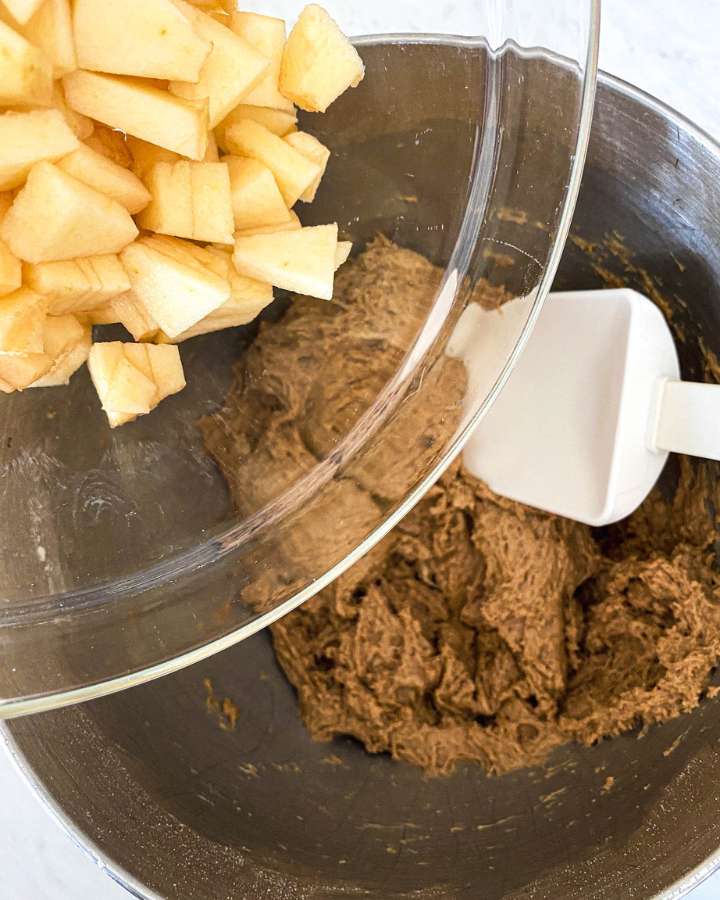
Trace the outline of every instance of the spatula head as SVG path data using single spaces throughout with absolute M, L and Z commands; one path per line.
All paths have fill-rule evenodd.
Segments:
M 635 510 L 655 485 L 668 455 L 649 449 L 648 432 L 656 402 L 656 393 L 662 380 L 679 378 L 679 364 L 673 339 L 663 315 L 648 299 L 629 289 L 552 294 L 507 386 L 478 427 L 465 452 L 465 465 L 499 494 L 537 508 L 595 526 L 616 522 Z M 505 352 L 506 336 L 516 318 L 525 314 L 532 298 L 521 298 L 492 313 L 471 305 L 466 311 L 456 334 L 453 351 L 466 360 L 471 378 L 481 379 L 497 365 L 496 355 Z

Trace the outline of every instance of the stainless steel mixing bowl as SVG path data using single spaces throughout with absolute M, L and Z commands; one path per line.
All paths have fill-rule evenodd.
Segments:
M 633 734 L 587 749 L 568 747 L 556 753 L 548 766 L 491 780 L 471 766 L 446 780 L 427 780 L 411 767 L 368 755 L 352 741 L 313 745 L 299 720 L 293 693 L 276 666 L 267 634 L 260 634 L 234 649 L 165 679 L 82 706 L 6 723 L 3 734 L 19 763 L 58 818 L 111 874 L 139 896 L 209 900 L 390 898 L 611 898 L 678 897 L 720 863 L 720 711 L 717 700 L 676 721 L 653 729 L 640 740 Z M 686 338 L 680 346 L 685 378 L 701 375 L 700 335 L 715 352 L 720 351 L 720 148 L 676 114 L 626 85 L 605 77 L 601 88 L 584 188 L 575 221 L 576 242 L 567 248 L 559 279 L 560 288 L 601 286 L 611 273 L 647 292 L 644 270 L 672 305 Z M 237 730 L 225 732 L 205 709 L 204 677 L 211 677 L 219 693 L 233 696 L 241 712 Z M 614 230 L 633 254 L 607 252 L 603 261 L 587 253 L 588 242 L 599 247 Z M 517 233 L 534 225 L 515 215 Z M 615 778 L 612 790 L 602 791 L 608 777 Z

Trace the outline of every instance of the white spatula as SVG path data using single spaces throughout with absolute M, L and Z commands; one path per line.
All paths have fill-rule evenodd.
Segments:
M 618 521 L 636 510 L 654 486 L 671 451 L 720 460 L 720 386 L 682 382 L 673 337 L 661 312 L 645 297 L 629 289 L 551 294 L 533 333 L 505 389 L 476 430 L 465 451 L 465 466 L 498 494 L 596 527 Z M 506 354 L 528 312 L 533 298 L 520 298 L 491 313 L 473 304 L 465 312 L 451 342 L 451 354 L 465 360 L 470 378 L 476 385 L 491 377 Z

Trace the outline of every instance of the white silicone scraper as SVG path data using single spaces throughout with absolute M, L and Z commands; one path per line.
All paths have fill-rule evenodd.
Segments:
M 508 383 L 468 443 L 464 459 L 466 467 L 498 494 L 537 508 L 595 526 L 617 522 L 638 508 L 655 484 L 671 451 L 720 460 L 720 385 L 681 382 L 678 358 L 672 334 L 661 312 L 645 297 L 629 289 L 560 293 L 551 295 Z M 505 357 L 528 313 L 533 297 L 514 300 L 497 311 L 486 311 L 473 303 L 464 313 L 451 342 L 450 353 L 465 360 L 471 382 L 483 387 Z

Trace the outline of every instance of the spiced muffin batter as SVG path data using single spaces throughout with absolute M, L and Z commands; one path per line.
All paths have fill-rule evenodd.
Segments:
M 351 734 L 371 752 L 388 752 L 433 774 L 449 773 L 460 760 L 478 761 L 491 774 L 542 762 L 553 748 L 572 740 L 588 744 L 635 727 L 669 719 L 698 705 L 720 654 L 720 592 L 715 567 L 715 488 L 709 464 L 682 463 L 671 499 L 657 491 L 631 519 L 600 532 L 500 499 L 457 464 L 388 538 L 364 560 L 310 602 L 271 628 L 278 660 L 297 691 L 303 720 L 315 740 Z M 236 383 L 220 415 L 204 422 L 206 442 L 225 474 L 239 509 L 253 509 L 293 477 L 294 467 L 322 457 L 363 408 L 342 403 L 361 383 L 367 385 L 367 401 L 392 373 L 391 365 L 421 322 L 436 275 L 423 258 L 379 239 L 338 278 L 336 305 L 301 299 L 279 323 L 265 326 L 238 367 Z M 430 410 L 421 430 L 430 441 L 454 426 L 449 410 L 457 408 L 465 384 L 450 359 L 435 377 L 444 379 L 440 410 Z M 350 334 L 383 342 L 382 353 L 335 354 L 332 349 Z M 364 491 L 361 474 L 356 483 L 357 508 L 382 501 Z M 475 299 L 495 306 L 503 295 L 485 284 Z M 261 608 L 270 604 L 275 586 L 268 585 L 250 600 Z M 312 439 L 300 430 L 312 422 Z

